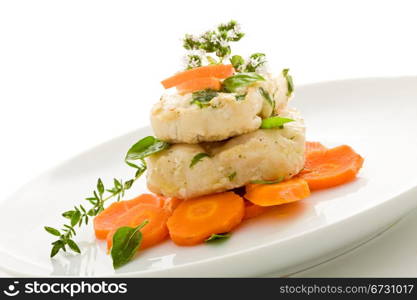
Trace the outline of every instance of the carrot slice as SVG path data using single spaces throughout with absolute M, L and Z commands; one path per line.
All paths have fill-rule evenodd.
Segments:
M 244 220 L 256 217 L 264 213 L 270 209 L 267 207 L 256 205 L 249 201 L 245 201 L 245 211 L 243 219 Z
M 244 213 L 244 200 L 239 196 L 232 192 L 225 192 L 196 198 L 183 201 L 175 210 L 167 223 L 171 239 L 178 245 L 187 246 L 198 244 L 209 238 L 212 234 L 216 234 L 228 232 L 237 226 L 242 220 Z
M 274 184 L 249 184 L 246 188 L 246 193 L 244 197 L 253 203 L 260 206 L 271 206 L 294 202 L 305 198 L 309 196 L 310 194 L 309 186 L 305 180 L 298 178 L 294 178 L 289 180 L 282 182 Z
M 190 93 L 198 91 L 207 89 L 216 90 L 220 90 L 221 86 L 221 83 L 219 79 L 212 77 L 203 77 L 201 78 L 196 78 L 182 83 L 176 87 L 179 93 L 183 94 Z
M 300 174 L 299 176 L 308 182 L 310 189 L 314 190 L 328 188 L 346 183 L 355 179 L 357 174 L 363 165 L 364 159 L 350 147 L 346 145 L 340 146 L 323 151 L 316 151 L 312 153 L 307 157 L 304 170 Z
M 116 219 L 123 214 L 133 207 L 137 205 L 142 203 L 149 204 L 153 205 L 157 207 L 163 207 L 164 203 L 164 197 L 151 194 L 142 194 L 135 198 L 130 200 L 125 201 L 121 201 L 113 203 L 107 208 L 99 214 L 94 218 L 94 226 L 95 234 L 98 239 L 106 239 L 108 234 L 114 227 Z
M 183 200 L 178 198 L 166 198 L 165 201 L 164 208 L 168 210 L 172 213 L 178 206 Z
M 212 77 L 222 79 L 232 76 L 234 72 L 233 66 L 229 64 L 227 65 L 219 64 L 217 65 L 212 65 L 204 66 L 184 71 L 178 73 L 166 79 L 161 82 L 165 89 L 166 89 L 180 85 L 180 84 L 197 78 Z
M 318 151 L 323 151 L 327 150 L 327 147 L 326 147 L 319 142 L 308 142 L 308 140 L 305 144 L 305 153 L 307 157 L 310 153 L 312 153 Z
M 163 208 L 160 208 L 150 204 L 138 204 L 120 216 L 116 220 L 114 228 L 107 234 L 107 245 L 108 249 L 111 249 L 113 236 L 117 229 L 124 226 L 135 227 L 142 223 L 143 221 L 148 220 L 149 223 L 145 225 L 141 231 L 143 236 L 140 249 L 144 249 L 152 246 L 164 240 L 168 237 L 168 231 L 166 223 L 171 213 L 167 210 Z

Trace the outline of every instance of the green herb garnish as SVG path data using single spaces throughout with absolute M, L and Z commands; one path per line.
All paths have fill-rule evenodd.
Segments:
M 289 69 L 284 69 L 282 72 L 283 76 L 286 78 L 287 84 L 287 94 L 285 94 L 289 97 L 292 94 L 294 90 L 294 86 L 292 77 L 293 76 L 289 75 Z
M 218 92 L 210 89 L 200 91 L 192 93 L 192 99 L 191 104 L 195 104 L 199 106 L 201 108 L 206 107 L 210 105 L 209 102 L 218 95 Z
M 245 100 L 244 99 L 246 98 L 247 94 L 248 93 L 243 93 L 245 94 L 237 95 L 235 97 L 237 101 Z
M 235 21 L 233 20 L 227 23 L 219 25 L 215 30 L 208 31 L 199 36 L 197 36 L 186 34 L 183 40 L 183 47 L 191 52 L 186 55 L 187 69 L 194 68 L 200 66 L 204 57 L 208 60 L 210 64 L 218 63 L 222 63 L 223 61 L 231 52 L 230 42 L 235 42 L 240 40 L 244 35 L 240 30 L 240 25 Z M 218 58 L 218 62 L 212 57 L 206 55 L 206 53 L 214 53 Z
M 265 78 L 260 75 L 256 73 L 239 73 L 235 75 L 227 78 L 223 81 L 223 87 L 226 92 L 235 92 L 238 88 L 251 85 L 252 84 L 261 81 L 265 81 Z
M 225 233 L 221 234 L 212 234 L 209 238 L 204 241 L 207 243 L 211 243 L 223 240 L 230 238 L 231 234 L 229 233 Z
M 229 180 L 230 181 L 234 181 L 232 180 L 236 177 L 237 173 L 238 172 L 234 172 L 232 173 L 227 176 Z
M 295 121 L 292 119 L 276 116 L 274 116 L 262 120 L 261 127 L 259 128 L 264 129 L 274 129 L 278 128 L 282 129 L 284 125 L 284 124 Z
M 245 72 L 255 72 L 266 63 L 266 57 L 264 53 L 255 53 L 250 56 L 248 61 L 245 67 Z
M 255 184 L 274 184 L 282 182 L 284 179 L 284 177 L 281 177 L 275 180 L 256 180 L 250 181 L 250 183 Z
M 131 260 L 139 248 L 142 240 L 142 234 L 140 230 L 148 223 L 147 219 L 138 226 L 134 228 L 128 227 L 122 227 L 118 229 L 113 236 L 111 252 L 111 256 L 113 261 L 113 266 L 115 269 L 122 266 Z
M 106 201 L 115 198 L 119 201 L 124 196 L 126 191 L 130 189 L 134 183 L 146 170 L 146 165 L 144 158 L 169 148 L 169 144 L 159 140 L 151 136 L 149 136 L 140 140 L 130 148 L 126 156 L 125 161 L 128 165 L 136 170 L 135 175 L 132 179 L 125 181 L 113 178 L 113 187 L 109 188 L 105 187 L 102 180 L 99 178 L 92 196 L 84 199 L 92 205 L 88 210 L 83 205 L 75 206 L 73 210 L 66 211 L 61 215 L 68 220 L 68 223 L 63 225 L 61 230 L 46 226 L 44 228 L 48 233 L 60 238 L 53 242 L 50 256 L 53 257 L 60 251 L 67 251 L 66 245 L 73 251 L 77 253 L 81 252 L 79 247 L 73 239 L 76 235 L 75 227 L 88 224 L 90 217 L 94 217 L 104 210 L 104 205 Z M 140 162 L 132 163 L 137 160 Z
M 235 55 L 231 57 L 230 61 L 236 71 L 241 72 L 245 71 L 244 70 L 245 61 L 242 56 L 238 55 Z
M 193 157 L 189 166 L 191 168 L 205 157 L 210 157 L 209 154 L 205 153 L 202 152 L 197 154 Z
M 275 102 L 271 97 L 269 93 L 262 87 L 259 87 L 259 91 L 262 96 L 270 106 L 272 108 L 270 116 L 271 115 L 274 113 L 275 107 Z

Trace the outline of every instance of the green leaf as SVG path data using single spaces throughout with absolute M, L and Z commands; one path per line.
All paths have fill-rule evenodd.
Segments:
M 223 81 L 223 86 L 225 91 L 228 92 L 235 92 L 238 88 L 251 85 L 252 84 L 261 81 L 265 81 L 265 78 L 258 74 L 253 72 L 251 73 L 239 73 L 233 76 L 229 77 Z
M 207 243 L 211 243 L 216 242 L 230 238 L 231 234 L 229 233 L 225 233 L 221 234 L 212 234 L 209 238 L 204 241 Z
M 205 153 L 202 152 L 197 154 L 193 157 L 189 166 L 191 168 L 205 157 L 210 157 L 209 154 Z
M 55 256 L 60 250 L 61 248 L 64 249 L 63 246 L 63 242 L 59 240 L 57 241 L 53 244 L 53 246 L 51 250 L 50 256 L 51 258 Z
M 218 92 L 210 89 L 200 91 L 192 93 L 192 101 L 189 103 L 194 104 L 195 104 L 199 106 L 201 108 L 209 106 L 209 103 L 214 97 L 218 96 Z
M 113 236 L 113 241 L 111 250 L 111 254 L 114 268 L 118 268 L 122 266 L 131 260 L 139 248 L 142 240 L 142 235 L 140 231 L 148 222 L 146 219 L 144 222 L 135 228 L 127 227 L 122 227 L 118 229 Z
M 264 129 L 274 129 L 278 128 L 282 129 L 284 125 L 284 124 L 295 121 L 293 119 L 285 118 L 277 116 L 273 116 L 262 120 L 261 127 L 259 128 Z
M 208 61 L 211 65 L 217 64 L 217 62 L 213 57 L 209 56 L 206 57 Z
M 45 226 L 44 229 L 49 233 L 56 236 L 60 236 L 61 235 L 60 231 L 56 229 L 51 227 Z
M 242 71 L 241 69 L 245 62 L 241 55 L 234 55 L 230 60 L 231 63 L 236 71 Z
M 105 188 L 104 190 L 104 186 L 102 181 L 99 177 L 97 184 L 97 189 L 101 197 L 103 195 Z
M 169 148 L 170 144 L 160 140 L 152 136 L 148 136 L 140 140 L 131 147 L 127 153 L 125 159 L 126 161 L 139 160 L 144 159 L 144 158 Z
M 281 177 L 275 180 L 256 180 L 250 181 L 250 183 L 255 184 L 274 184 L 282 182 L 284 179 L 284 177 Z
M 71 219 L 74 212 L 75 211 L 70 210 L 72 211 L 67 211 L 63 213 L 62 212 L 62 216 L 68 219 Z
M 292 77 L 293 76 L 289 75 L 289 69 L 283 69 L 282 73 L 285 78 L 286 78 L 287 82 L 287 94 L 285 94 L 289 97 L 292 94 L 294 90 L 294 86 Z
M 234 177 L 235 178 L 237 174 L 238 173 L 235 172 L 231 173 L 231 174 L 227 176 L 229 180 L 229 181 L 233 181 Z
M 75 226 L 80 220 L 81 216 L 81 212 L 77 210 L 78 211 L 74 211 L 74 213 L 71 218 L 71 226 Z
M 271 116 L 274 112 L 275 108 L 275 102 L 271 97 L 269 93 L 262 87 L 259 87 L 258 89 L 260 93 L 267 103 L 272 108 L 271 112 Z
M 68 238 L 67 243 L 71 250 L 72 250 L 77 253 L 81 253 L 81 252 L 78 246 L 75 242 L 76 241 L 74 241 L 70 239 L 69 240 Z

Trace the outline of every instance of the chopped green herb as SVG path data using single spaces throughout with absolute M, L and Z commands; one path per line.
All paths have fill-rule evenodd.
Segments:
M 195 165 L 205 157 L 210 157 L 209 154 L 205 153 L 202 152 L 197 154 L 193 157 L 191 162 L 189 166 L 191 168 Z
M 252 84 L 261 81 L 265 81 L 265 78 L 260 75 L 256 73 L 239 73 L 235 75 L 230 77 L 229 77 L 223 81 L 223 86 L 225 91 L 228 92 L 235 92 L 238 88 L 251 85 Z
M 282 129 L 285 123 L 292 122 L 294 121 L 293 119 L 285 118 L 277 116 L 273 116 L 262 120 L 261 127 L 259 128 L 264 129 L 274 129 L 278 128 Z
M 118 229 L 113 236 L 113 240 L 112 244 L 111 253 L 114 269 L 118 268 L 122 266 L 131 260 L 139 248 L 142 240 L 142 234 L 140 230 L 148 223 L 147 219 L 138 226 L 134 228 L 130 227 L 122 227 Z
M 229 181 L 233 181 L 234 177 L 235 178 L 237 174 L 238 173 L 235 172 L 231 173 L 231 174 L 227 176 L 229 180 Z
M 192 99 L 191 104 L 195 104 L 199 106 L 201 108 L 205 107 L 210 106 L 209 102 L 218 95 L 218 92 L 210 89 L 200 91 L 192 93 Z
M 270 106 L 272 108 L 271 112 L 271 116 L 274 112 L 275 108 L 275 102 L 271 97 L 269 93 L 262 87 L 259 87 L 259 91 L 262 96 Z
M 254 180 L 249 183 L 256 184 L 274 184 L 282 182 L 284 179 L 284 177 L 281 177 L 275 180 Z
M 287 82 L 287 96 L 291 96 L 294 90 L 294 86 L 292 77 L 293 76 L 289 75 L 289 69 L 284 69 L 282 72 L 283 76 L 286 78 Z
M 206 243 L 210 243 L 218 241 L 225 240 L 229 238 L 230 238 L 231 234 L 229 233 L 225 233 L 221 234 L 212 234 L 209 238 L 205 240 Z
M 240 101 L 245 99 L 247 95 L 247 93 L 239 95 L 237 95 L 235 97 L 237 101 Z

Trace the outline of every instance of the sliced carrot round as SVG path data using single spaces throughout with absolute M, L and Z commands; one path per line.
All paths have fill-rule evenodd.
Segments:
M 198 244 L 209 238 L 212 234 L 216 234 L 228 232 L 237 226 L 242 220 L 244 213 L 244 200 L 239 196 L 232 192 L 226 192 L 187 200 L 183 201 L 174 211 L 167 223 L 171 239 L 178 245 L 187 246 Z
M 306 181 L 302 179 L 298 178 L 294 178 L 289 180 L 282 182 L 274 184 L 251 184 L 246 187 L 246 193 L 244 197 L 253 203 L 260 206 L 273 206 L 298 201 L 307 197 L 310 195 L 309 187 Z
M 119 217 L 133 207 L 139 204 L 149 204 L 154 205 L 158 207 L 163 207 L 165 198 L 161 196 L 159 196 L 152 194 L 142 194 L 137 197 L 133 199 L 125 201 L 114 202 L 107 208 L 97 215 L 94 219 L 94 226 L 95 234 L 98 239 L 105 239 L 110 231 L 114 229 L 115 223 L 118 217 Z
M 107 245 L 108 249 L 111 249 L 113 236 L 117 229 L 124 226 L 133 227 L 140 225 L 143 221 L 148 220 L 148 223 L 140 230 L 143 236 L 140 249 L 144 249 L 152 246 L 166 239 L 168 235 L 168 231 L 166 223 L 171 213 L 167 210 L 163 208 L 160 208 L 150 204 L 138 204 L 120 216 L 115 223 L 114 229 L 110 231 L 107 237 Z
M 313 190 L 322 189 L 340 185 L 355 179 L 357 174 L 363 165 L 364 159 L 350 147 L 346 145 L 342 145 L 337 147 L 322 151 L 316 151 L 310 154 L 306 159 L 305 167 L 299 176 L 308 182 L 309 187 Z
M 244 220 L 256 217 L 268 211 L 270 209 L 267 207 L 261 206 L 254 204 L 253 203 L 249 201 L 245 201 L 245 210 L 243 220 Z
M 172 213 L 178 206 L 183 200 L 178 198 L 172 197 L 168 197 L 170 198 L 166 198 L 164 202 L 164 207 Z
M 196 78 L 182 83 L 176 87 L 179 93 L 183 94 L 190 93 L 207 89 L 216 90 L 220 90 L 221 88 L 221 82 L 219 79 L 212 77 L 204 77 L 200 78 Z
M 232 76 L 234 72 L 233 66 L 229 64 L 228 65 L 220 64 L 212 65 L 204 66 L 184 71 L 178 73 L 166 79 L 161 82 L 166 89 L 180 85 L 180 84 L 197 78 L 212 77 L 222 79 Z

